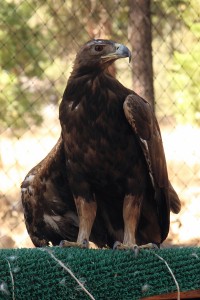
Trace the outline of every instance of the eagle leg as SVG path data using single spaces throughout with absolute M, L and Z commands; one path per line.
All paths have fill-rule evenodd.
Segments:
M 72 242 L 68 241 L 65 240 L 61 241 L 60 246 L 63 247 L 74 247 L 85 248 L 89 248 L 89 239 L 92 228 L 96 215 L 97 206 L 96 202 L 92 200 L 90 201 L 86 201 L 83 197 L 79 196 L 79 197 L 75 198 L 75 202 L 79 219 L 79 230 L 77 240 L 76 242 Z
M 136 244 L 135 233 L 136 235 L 136 229 L 138 222 L 140 214 L 140 209 L 142 200 L 142 196 L 134 195 L 133 195 L 130 194 L 125 196 L 123 205 L 123 209 L 124 229 L 124 235 L 123 244 L 125 245 L 129 245 L 131 246 Z
M 80 197 L 75 198 L 75 202 L 79 219 L 79 230 L 78 234 L 77 243 L 84 244 L 86 240 L 89 244 L 89 239 L 92 228 L 96 215 L 97 205 L 95 201 L 87 201 L 82 197 L 78 196 Z
M 125 196 L 123 205 L 123 209 L 124 229 L 124 236 L 123 243 L 116 241 L 112 249 L 121 249 L 119 250 L 129 249 L 134 250 L 136 256 L 140 248 L 153 248 L 150 244 L 139 246 L 136 243 L 135 235 L 138 222 L 140 214 L 140 209 L 142 201 L 142 196 L 129 194 Z
M 150 243 L 143 245 L 138 246 L 136 243 L 135 235 L 138 222 L 140 215 L 140 209 L 142 201 L 142 196 L 138 196 L 129 194 L 125 196 L 123 206 L 124 231 L 124 236 L 123 243 L 116 241 L 114 244 L 113 249 L 126 250 L 130 249 L 134 251 L 136 257 L 138 254 L 140 249 L 153 249 L 158 248 L 156 244 Z

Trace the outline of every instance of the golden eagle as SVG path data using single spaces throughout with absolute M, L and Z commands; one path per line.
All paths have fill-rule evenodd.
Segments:
M 61 137 L 55 146 L 45 159 L 29 172 L 22 184 L 22 200 L 27 228 L 30 236 L 35 246 L 44 246 L 50 243 L 57 246 L 63 239 L 62 245 L 88 247 L 89 240 L 101 247 L 107 245 L 111 247 L 118 240 L 118 248 L 129 248 L 135 245 L 144 245 L 150 243 L 160 245 L 166 238 L 168 234 L 170 221 L 170 208 L 175 214 L 180 211 L 180 200 L 169 181 L 166 163 L 159 126 L 151 105 L 133 91 L 125 87 L 109 73 L 108 68 L 114 61 L 120 58 L 131 57 L 130 51 L 126 46 L 108 40 L 99 39 L 90 41 L 81 47 L 75 59 L 73 70 L 67 84 L 60 107 L 59 114 L 61 126 Z

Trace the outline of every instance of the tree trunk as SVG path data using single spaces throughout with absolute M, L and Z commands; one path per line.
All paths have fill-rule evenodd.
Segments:
M 153 77 L 152 54 L 152 42 L 151 19 L 150 10 L 151 0 L 129 0 L 130 14 L 129 18 L 130 22 L 130 40 L 132 48 L 132 59 L 133 77 L 133 81 L 134 91 L 147 100 L 151 103 L 154 109 L 154 98 Z

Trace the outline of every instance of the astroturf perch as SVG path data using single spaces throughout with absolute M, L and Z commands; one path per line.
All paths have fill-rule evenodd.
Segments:
M 127 47 L 109 40 L 98 39 L 90 41 L 81 47 L 74 62 L 73 70 L 67 84 L 60 107 L 59 114 L 61 126 L 61 137 L 55 146 L 45 159 L 29 172 L 22 184 L 22 200 L 27 228 L 30 236 L 35 246 L 57 245 L 62 241 L 62 246 L 69 246 L 88 247 L 89 240 L 93 242 L 100 247 L 106 246 L 122 249 L 134 248 L 135 244 L 142 246 L 155 244 L 159 246 L 167 237 L 170 223 L 170 209 L 175 213 L 180 212 L 180 201 L 168 178 L 167 168 L 159 126 L 150 104 L 133 91 L 125 87 L 115 78 L 109 74 L 108 67 L 116 60 L 120 58 L 131 57 L 131 53 Z
M 178 293 L 174 278 L 176 279 L 180 292 L 181 299 L 200 299 L 200 248 L 178 248 L 154 250 L 146 251 L 142 249 L 137 257 L 134 256 L 132 251 L 82 249 L 74 248 L 47 247 L 45 248 L 23 249 L 4 249 L 0 250 L 0 299 L 3 300 L 13 299 L 18 300 L 34 300 L 39 299 L 48 300 L 52 299 L 61 300 L 65 299 L 88 300 L 92 299 L 88 293 L 96 300 L 136 300 L 150 298 L 151 300 L 172 299 L 178 299 Z M 165 263 L 166 261 L 172 273 L 171 275 Z M 163 261 L 158 258 L 155 254 L 159 254 Z

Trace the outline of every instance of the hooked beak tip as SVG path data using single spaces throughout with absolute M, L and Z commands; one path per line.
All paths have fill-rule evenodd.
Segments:
M 129 48 L 121 44 L 116 44 L 117 50 L 116 49 L 116 54 L 118 54 L 120 58 L 121 57 L 128 57 L 129 59 L 129 64 L 131 61 L 131 53 L 129 49 L 127 49 Z

